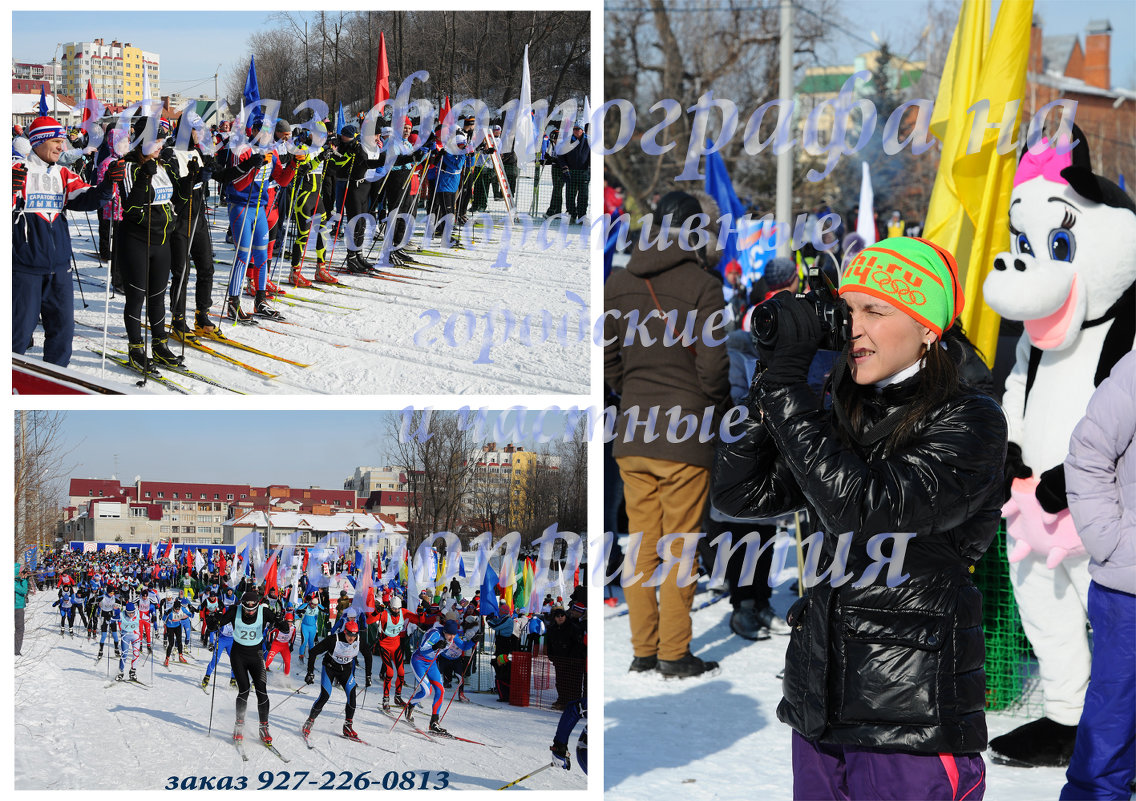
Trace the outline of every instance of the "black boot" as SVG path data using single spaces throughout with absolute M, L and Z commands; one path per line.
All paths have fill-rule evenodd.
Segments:
M 222 316 L 223 319 L 234 320 L 239 323 L 247 325 L 253 325 L 257 323 L 252 315 L 245 312 L 241 309 L 239 296 L 229 296 L 225 303 L 224 310 Z
M 656 670 L 658 663 L 657 656 L 634 657 L 629 668 L 629 672 L 648 672 Z
M 180 315 L 174 314 L 170 330 L 173 337 L 181 341 L 196 342 L 195 332 L 188 325 L 184 315 Z
M 277 320 L 283 320 L 283 316 L 276 310 L 270 307 L 267 302 L 266 291 L 257 289 L 254 304 L 254 311 L 255 315 L 268 319 Z
M 429 730 L 440 735 L 449 735 L 448 731 L 441 727 L 438 722 L 439 720 L 439 714 L 432 714 L 429 725 Z
M 128 359 L 132 366 L 140 372 L 152 375 L 156 375 L 157 371 L 146 354 L 146 348 L 144 344 L 132 344 L 128 345 Z
M 218 327 L 212 321 L 207 310 L 199 310 L 195 311 L 195 334 L 215 335 L 218 331 Z
M 184 361 L 183 357 L 174 353 L 168 348 L 167 339 L 163 337 L 154 339 L 152 343 L 152 357 L 156 365 L 163 367 L 178 367 L 182 365 Z
M 1063 725 L 1044 717 L 1019 727 L 1008 733 L 992 739 L 989 744 L 993 761 L 998 764 L 1020 767 L 1067 767 L 1071 758 L 1078 727 Z
M 686 678 L 700 675 L 718 668 L 718 662 L 704 661 L 687 652 L 683 657 L 677 660 L 658 660 L 657 671 L 667 678 Z

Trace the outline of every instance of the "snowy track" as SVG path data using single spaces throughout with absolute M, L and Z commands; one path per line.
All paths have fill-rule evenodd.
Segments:
M 156 650 L 154 662 L 138 663 L 138 678 L 153 687 L 148 690 L 127 684 L 105 687 L 118 668 L 109 641 L 102 662 L 94 663 L 98 643 L 88 642 L 76 619 L 76 638 L 58 636 L 58 612 L 50 606 L 55 593 L 43 592 L 29 598 L 23 655 L 15 659 L 15 788 L 22 790 L 158 790 L 167 786 L 171 777 L 246 777 L 247 790 L 262 787 L 261 772 L 271 771 L 273 788 L 283 780 L 288 790 L 301 780 L 305 789 L 318 790 L 329 781 L 327 773 L 336 772 L 332 786 L 338 788 L 349 770 L 355 777 L 369 770 L 370 790 L 413 770 L 415 786 L 493 790 L 547 763 L 559 713 L 501 705 L 493 710 L 454 702 L 442 723 L 455 734 L 504 747 L 488 748 L 458 741 L 427 742 L 408 727 L 396 726 L 378 710 L 382 684 L 371 686 L 362 709 L 363 687 L 359 688 L 354 728 L 370 745 L 352 743 L 338 735 L 343 721 L 344 695 L 338 687 L 319 717 L 312 734 L 313 750 L 306 749 L 299 729 L 318 693 L 318 682 L 290 700 L 288 696 L 302 683 L 302 663 L 294 653 L 290 690 L 277 659 L 269 673 L 270 723 L 275 746 L 291 761 L 286 765 L 257 742 L 255 696 L 251 694 L 244 734 L 248 762 L 243 762 L 231 740 L 236 690 L 229 687 L 226 657 L 221 658 L 211 734 L 208 730 L 211 698 L 199 686 L 209 652 L 195 648 L 193 665 L 166 671 Z M 574 765 L 571 772 L 545 770 L 515 788 L 533 790 L 586 789 L 586 778 Z M 473 696 L 494 704 L 493 696 Z
M 508 267 L 496 267 L 502 233 L 495 227 L 493 242 L 485 243 L 481 227 L 475 228 L 478 244 L 449 255 L 417 254 L 415 258 L 429 266 L 385 267 L 386 278 L 336 275 L 344 286 L 321 292 L 314 288 L 298 290 L 284 284 L 289 269 L 286 257 L 278 260 L 273 279 L 289 293 L 274 303 L 287 322 L 262 321 L 260 326 L 221 326 L 225 335 L 262 350 L 311 366 L 303 368 L 207 341 L 213 349 L 275 376 L 268 379 L 200 351 L 185 348 L 186 366 L 232 389 L 245 393 L 390 394 L 580 394 L 587 393 L 591 329 L 584 304 L 589 302 L 589 252 L 577 247 L 581 226 L 569 226 L 570 248 L 559 248 L 559 220 L 550 225 L 551 248 L 542 249 L 535 231 L 521 248 L 519 228 L 507 255 Z M 70 367 L 120 385 L 123 391 L 169 394 L 173 391 L 151 382 L 143 391 L 135 386 L 140 377 L 109 362 L 103 374 L 100 358 L 89 349 L 101 348 L 107 269 L 94 255 L 98 246 L 90 237 L 98 222 L 95 213 L 70 213 L 70 233 L 88 308 L 75 287 L 76 333 Z M 219 314 L 234 253 L 234 246 L 225 244 L 225 208 L 219 208 L 210 227 L 216 257 L 212 313 Z M 126 350 L 122 295 L 110 299 L 108 348 Z M 232 395 L 224 389 L 168 372 L 168 376 L 193 393 Z M 43 332 L 38 328 L 30 357 L 42 358 Z M 333 263 L 340 264 L 346 248 L 341 238 L 335 249 Z M 190 272 L 189 307 L 193 306 L 195 271 Z M 304 261 L 305 277 L 312 278 L 314 261 Z M 251 310 L 252 298 L 245 295 L 241 305 Z M 182 346 L 171 338 L 170 347 L 180 354 Z M 437 239 L 430 249 L 443 252 Z M 166 290 L 167 322 L 171 314 Z M 370 260 L 378 261 L 377 247 Z

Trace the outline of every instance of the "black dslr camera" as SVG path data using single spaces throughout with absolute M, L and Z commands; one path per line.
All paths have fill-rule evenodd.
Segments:
M 851 319 L 846 306 L 839 298 L 835 284 L 817 265 L 819 256 L 806 275 L 807 292 L 796 295 L 810 303 L 820 322 L 824 335 L 818 348 L 824 350 L 842 351 L 851 337 Z M 756 343 L 766 348 L 772 348 L 776 342 L 781 304 L 775 296 L 755 307 L 751 324 L 753 336 Z

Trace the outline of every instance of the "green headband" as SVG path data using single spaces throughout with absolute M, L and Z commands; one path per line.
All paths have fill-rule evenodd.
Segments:
M 958 278 L 957 262 L 949 252 L 924 239 L 909 237 L 892 237 L 865 249 L 847 266 L 841 277 L 839 292 L 855 291 L 867 293 L 885 300 L 940 335 L 957 319 L 964 306 L 964 297 Z

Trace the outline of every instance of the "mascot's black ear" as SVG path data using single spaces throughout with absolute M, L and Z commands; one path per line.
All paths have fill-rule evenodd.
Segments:
M 1075 144 L 1072 153 L 1072 165 L 1061 171 L 1061 175 L 1078 194 L 1095 203 L 1104 203 L 1104 195 L 1097 176 L 1092 173 L 1090 154 L 1086 138 L 1080 128 L 1074 124 L 1071 129 Z

